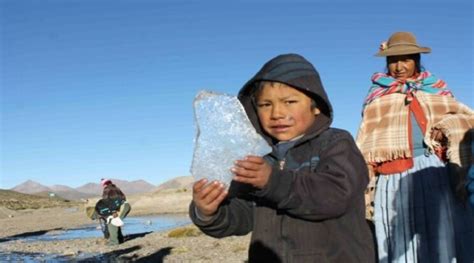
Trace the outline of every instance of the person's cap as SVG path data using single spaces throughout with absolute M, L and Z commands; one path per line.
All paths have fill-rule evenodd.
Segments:
M 430 53 L 431 49 L 428 47 L 422 47 L 418 45 L 415 35 L 409 32 L 396 32 L 390 36 L 387 42 L 383 42 L 379 48 L 379 52 L 374 56 L 380 56 L 384 57 L 389 56 L 404 55 L 424 53 Z
M 112 182 L 110 179 L 106 179 L 102 178 L 101 181 L 101 186 L 103 187 L 107 185 L 107 184 Z

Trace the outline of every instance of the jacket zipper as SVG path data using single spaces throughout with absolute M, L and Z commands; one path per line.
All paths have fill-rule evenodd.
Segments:
M 281 217 L 280 226 L 280 234 L 282 242 L 282 255 L 283 259 L 287 259 L 288 256 L 287 239 L 288 234 L 286 230 L 287 230 L 285 224 L 285 216 L 283 216 Z M 286 158 L 282 158 L 284 159 L 278 161 L 280 171 L 281 169 L 282 171 L 285 167 L 286 162 Z
M 284 159 L 279 161 L 279 169 L 282 170 L 284 169 L 286 161 L 285 157 Z

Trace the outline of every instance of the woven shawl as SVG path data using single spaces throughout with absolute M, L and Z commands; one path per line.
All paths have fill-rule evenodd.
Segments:
M 402 81 L 394 78 L 384 73 L 375 73 L 371 78 L 372 83 L 367 96 L 364 102 L 364 107 L 376 99 L 383 96 L 395 93 L 409 94 L 413 91 L 422 91 L 431 94 L 435 94 L 445 96 L 452 96 L 452 93 L 449 91 L 446 83 L 432 74 L 428 71 L 423 70 L 413 79 L 409 79 Z
M 393 93 L 379 97 L 366 106 L 363 113 L 363 119 L 357 135 L 357 143 L 368 164 L 378 163 L 403 158 L 412 158 L 412 153 L 409 145 L 408 136 L 409 107 L 406 103 L 407 94 L 397 93 Z M 436 94 L 431 94 L 421 91 L 414 91 L 410 93 L 418 100 L 427 119 L 427 129 L 424 140 L 431 151 L 438 146 L 437 142 L 433 141 L 430 137 L 433 128 L 439 129 L 444 133 L 448 140 L 448 150 L 447 155 L 449 162 L 462 166 L 468 165 L 473 163 L 470 141 L 472 137 L 474 122 L 474 111 L 467 106 L 458 102 L 452 96 L 440 96 Z

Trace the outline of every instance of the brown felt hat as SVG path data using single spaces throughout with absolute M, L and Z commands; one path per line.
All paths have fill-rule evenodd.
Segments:
M 387 42 L 383 42 L 380 46 L 379 52 L 374 55 L 384 57 L 388 56 L 405 55 L 423 53 L 430 53 L 431 49 L 428 47 L 420 47 L 417 43 L 416 38 L 413 33 L 407 32 L 396 32 L 390 36 Z

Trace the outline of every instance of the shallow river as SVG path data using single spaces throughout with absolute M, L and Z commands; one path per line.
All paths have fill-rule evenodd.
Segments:
M 187 215 L 160 215 L 156 216 L 128 217 L 124 219 L 125 224 L 122 228 L 123 236 L 147 232 L 154 232 L 165 231 L 177 227 L 189 224 L 191 222 Z M 33 235 L 25 237 L 11 237 L 7 242 L 15 240 L 32 241 L 40 241 L 65 240 L 87 238 L 102 237 L 102 233 L 97 222 L 93 224 L 87 225 L 80 228 L 66 230 L 52 231 L 39 235 Z M 3 252 L 0 249 L 0 262 L 66 262 L 70 260 L 70 258 L 58 255 L 44 254 L 30 254 Z M 98 255 L 95 257 L 98 261 L 107 260 Z M 90 258 L 91 255 L 82 255 L 85 257 Z

